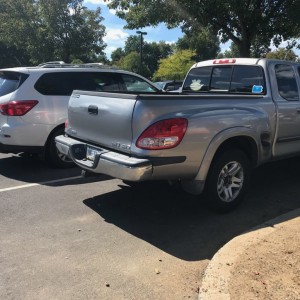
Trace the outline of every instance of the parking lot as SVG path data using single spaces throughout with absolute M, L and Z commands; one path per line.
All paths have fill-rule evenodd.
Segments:
M 226 214 L 215 214 L 201 204 L 200 197 L 196 198 L 160 182 L 143 184 L 133 188 L 118 180 L 102 176 L 86 178 L 81 178 L 79 168 L 61 170 L 50 168 L 40 159 L 0 154 L 0 232 L 1 236 L 0 249 L 0 299 L 197 299 L 202 274 L 209 261 L 219 248 L 234 237 L 261 223 L 298 207 L 300 197 L 299 174 L 300 158 L 292 159 L 263 166 L 254 172 L 250 190 L 245 200 L 236 211 Z

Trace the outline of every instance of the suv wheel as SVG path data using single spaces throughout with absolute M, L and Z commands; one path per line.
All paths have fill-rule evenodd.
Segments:
M 75 165 L 73 161 L 65 155 L 59 152 L 57 148 L 56 147 L 55 141 L 55 137 L 64 134 L 64 128 L 59 128 L 53 132 L 50 136 L 46 145 L 45 154 L 45 158 L 48 163 L 53 166 L 59 168 L 67 168 L 74 167 Z

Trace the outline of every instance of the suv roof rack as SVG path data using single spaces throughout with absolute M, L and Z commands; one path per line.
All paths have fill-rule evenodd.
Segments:
M 66 63 L 63 61 L 53 61 L 51 62 L 47 62 L 39 64 L 38 67 L 43 68 L 99 68 L 112 69 L 119 70 L 119 68 L 114 66 L 106 65 L 102 63 L 93 63 L 75 64 L 70 64 Z
M 38 67 L 43 67 L 56 66 L 54 67 L 58 66 L 65 65 L 67 64 L 63 61 L 51 61 L 49 62 L 45 62 L 38 65 Z

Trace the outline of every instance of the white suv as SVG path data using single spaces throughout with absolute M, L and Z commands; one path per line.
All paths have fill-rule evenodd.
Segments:
M 159 91 L 150 81 L 134 73 L 109 68 L 90 66 L 92 65 L 82 66 L 50 63 L 35 67 L 24 67 L 4 69 L 0 69 L 0 152 L 5 153 L 36 153 L 43 154 L 46 160 L 56 167 L 67 167 L 73 165 L 72 161 L 57 151 L 54 141 L 55 137 L 64 133 L 64 123 L 67 118 L 67 109 L 69 97 L 74 89 L 94 91 L 107 91 L 112 92 L 117 91 L 132 92 L 136 91 L 150 93 L 155 93 Z

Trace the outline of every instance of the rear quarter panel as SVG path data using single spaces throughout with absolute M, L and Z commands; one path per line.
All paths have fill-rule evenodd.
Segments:
M 266 96 L 237 96 L 231 95 L 227 96 L 193 95 L 164 95 L 150 96 L 141 96 L 138 100 L 134 111 L 132 127 L 133 133 L 133 138 L 131 150 L 132 154 L 140 156 L 159 157 L 167 157 L 186 156 L 185 163 L 156 167 L 154 176 L 162 178 L 170 178 L 170 174 L 173 174 L 174 178 L 193 178 L 198 172 L 204 156 L 207 150 L 217 136 L 229 130 L 237 135 L 248 135 L 244 132 L 249 132 L 249 136 L 254 136 L 259 145 L 261 132 L 269 132 L 272 136 L 275 131 L 275 107 L 270 97 Z M 178 117 L 188 119 L 188 129 L 181 143 L 176 148 L 161 150 L 145 150 L 137 148 L 135 144 L 141 133 L 150 125 L 160 120 Z M 212 152 L 218 149 L 211 146 Z

